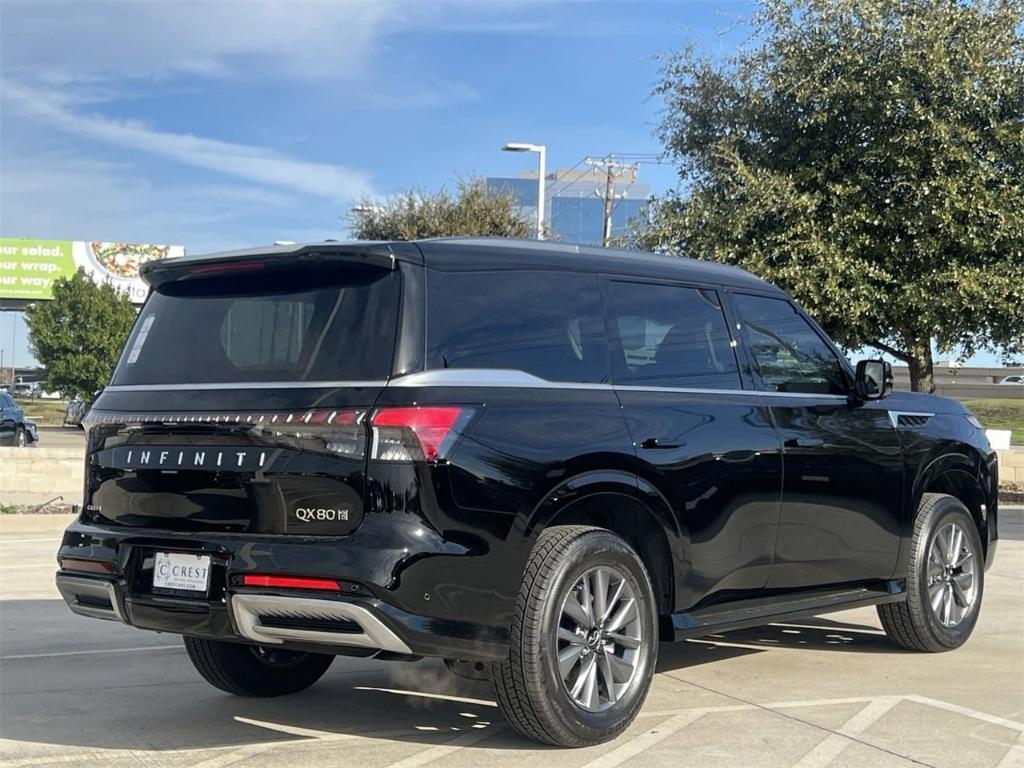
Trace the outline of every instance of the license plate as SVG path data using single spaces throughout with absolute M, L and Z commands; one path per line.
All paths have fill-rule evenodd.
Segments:
M 177 553 L 155 552 L 153 583 L 154 589 L 162 589 L 206 594 L 209 588 L 211 559 L 209 555 L 198 555 L 186 553 Z

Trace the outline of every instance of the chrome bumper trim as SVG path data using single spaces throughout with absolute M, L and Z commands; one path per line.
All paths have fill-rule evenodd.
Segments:
M 289 641 L 313 643 L 326 645 L 363 647 L 403 654 L 412 654 L 411 650 L 398 636 L 367 609 L 354 603 L 301 597 L 255 594 L 232 594 L 229 600 L 230 611 L 238 631 L 245 638 L 261 644 L 279 644 Z M 260 624 L 260 616 L 318 620 L 347 620 L 359 625 L 362 633 L 346 633 L 297 628 L 266 627 Z
M 56 585 L 64 600 L 74 613 L 89 617 L 128 623 L 119 599 L 116 588 L 112 582 L 101 579 L 73 576 L 58 571 L 56 575 Z M 80 603 L 79 597 L 91 598 L 98 600 L 108 599 L 112 608 L 108 608 Z

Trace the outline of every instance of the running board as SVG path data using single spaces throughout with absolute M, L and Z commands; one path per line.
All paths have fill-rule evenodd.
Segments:
M 741 629 L 854 608 L 902 601 L 906 598 L 903 582 L 889 581 L 869 587 L 849 587 L 838 590 L 804 592 L 797 594 L 755 598 L 674 613 L 671 617 L 676 640 L 699 637 L 710 634 Z

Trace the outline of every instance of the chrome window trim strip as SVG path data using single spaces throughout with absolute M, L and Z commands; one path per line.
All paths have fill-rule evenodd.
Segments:
M 332 381 L 185 383 L 167 384 L 109 385 L 105 392 L 266 389 L 359 388 L 385 387 L 408 388 L 442 387 L 455 388 L 514 388 L 699 394 L 731 396 L 754 396 L 844 401 L 849 399 L 845 395 L 764 391 L 760 390 L 615 384 L 598 382 L 560 382 L 547 380 L 523 371 L 507 369 L 441 369 L 405 374 L 387 381 Z
M 104 392 L 163 391 L 210 390 L 267 389 L 301 389 L 324 388 L 359 387 L 365 388 L 374 387 L 383 387 L 388 383 L 384 380 L 378 381 L 329 381 L 233 382 L 207 383 L 179 383 L 124 385 L 112 385 L 105 388 Z
M 573 382 L 557 382 L 544 379 L 520 370 L 504 369 L 441 369 L 407 374 L 393 379 L 388 383 L 388 387 L 487 387 L 615 391 L 657 392 L 690 394 L 739 395 L 811 399 L 848 400 L 847 395 L 777 392 L 743 389 L 725 389 L 690 387 L 663 387 L 647 385 L 626 385 L 622 384 Z

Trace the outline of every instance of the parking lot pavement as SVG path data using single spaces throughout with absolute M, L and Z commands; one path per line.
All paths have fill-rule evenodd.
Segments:
M 963 649 L 940 656 L 900 652 L 886 642 L 872 608 L 661 646 L 658 673 L 643 712 L 626 734 L 610 744 L 579 750 L 546 750 L 513 734 L 497 709 L 487 685 L 450 676 L 439 662 L 387 663 L 339 658 L 322 681 L 305 693 L 273 700 L 240 699 L 223 694 L 204 683 L 190 666 L 179 639 L 74 616 L 62 605 L 52 585 L 53 557 L 63 519 L 0 519 L 0 764 L 7 768 L 47 765 L 253 767 L 308 765 L 408 768 L 427 765 L 604 768 L 619 766 L 909 766 L 1024 766 L 1024 507 L 1004 508 L 999 556 L 987 578 L 984 608 L 975 634 Z

